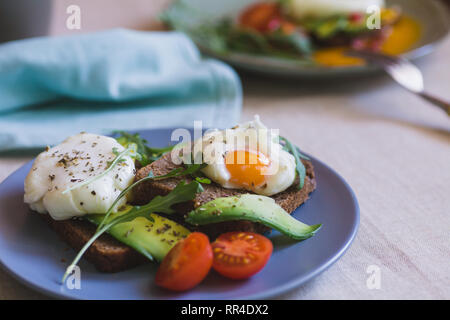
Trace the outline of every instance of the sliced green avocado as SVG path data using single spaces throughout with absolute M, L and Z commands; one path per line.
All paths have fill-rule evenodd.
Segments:
M 180 240 L 186 237 L 191 232 L 181 225 L 168 219 L 152 213 L 151 216 L 154 220 L 154 223 L 143 217 L 139 217 L 131 221 L 118 224 L 109 229 L 108 233 L 121 242 L 133 248 L 151 260 L 161 261 L 173 246 Z M 87 219 L 91 222 L 97 225 L 103 220 L 104 215 L 88 215 Z M 129 211 L 133 207 L 131 206 L 125 210 L 116 213 L 112 213 L 107 219 L 110 220 Z
M 190 212 L 186 219 L 187 222 L 195 225 L 201 225 L 233 220 L 248 220 L 261 223 L 278 231 L 296 240 L 304 240 L 314 235 L 320 228 L 322 224 L 309 226 L 295 219 L 276 203 L 273 199 L 269 197 L 251 194 L 245 194 L 238 196 L 218 198 L 203 205 Z

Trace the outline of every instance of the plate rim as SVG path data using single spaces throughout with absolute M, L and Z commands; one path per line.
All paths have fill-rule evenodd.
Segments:
M 288 292 L 308 282 L 325 271 L 340 259 L 351 246 L 357 235 L 360 223 L 360 209 L 358 201 L 354 191 L 348 183 L 338 172 L 322 161 L 313 156 L 305 153 L 314 162 L 318 163 L 335 176 L 344 186 L 346 191 L 349 193 L 352 205 L 354 208 L 354 218 L 350 227 L 351 233 L 347 234 L 342 246 L 330 257 L 327 260 L 324 264 L 303 276 L 298 277 L 294 280 L 281 285 L 275 286 L 260 293 L 250 294 L 243 296 L 228 298 L 231 300 L 258 300 L 272 298 Z M 72 295 L 63 290 L 59 292 L 48 289 L 44 286 L 30 281 L 20 274 L 11 269 L 5 262 L 0 253 L 0 268 L 13 278 L 25 286 L 34 290 L 39 293 L 58 299 L 65 299 L 80 300 L 84 298 Z M 30 165 L 34 162 L 35 158 L 24 164 L 10 174 L 0 183 L 0 187 L 4 187 L 12 177 L 25 167 Z M 134 130 L 131 132 L 137 132 L 166 131 L 170 131 L 172 128 L 157 128 L 153 129 L 148 129 Z M 166 299 L 169 300 L 181 300 L 179 299 Z M 218 298 L 213 300 L 222 300 Z M 193 128 L 185 128 L 189 130 Z

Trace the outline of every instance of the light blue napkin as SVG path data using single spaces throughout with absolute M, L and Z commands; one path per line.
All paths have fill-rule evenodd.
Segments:
M 57 144 L 68 136 L 82 131 L 107 134 L 114 130 L 129 130 L 160 127 L 193 127 L 193 120 L 202 120 L 204 127 L 230 127 L 239 120 L 242 102 L 241 84 L 237 75 L 228 65 L 212 59 L 202 59 L 196 47 L 185 35 L 175 32 L 147 32 L 116 29 L 110 31 L 65 37 L 39 38 L 16 41 L 0 45 L 0 151 Z

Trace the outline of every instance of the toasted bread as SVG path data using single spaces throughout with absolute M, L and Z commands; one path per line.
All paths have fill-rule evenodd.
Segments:
M 126 270 L 148 261 L 145 257 L 130 247 L 120 242 L 108 234 L 102 234 L 90 247 L 85 254 L 84 257 L 96 267 L 99 271 L 111 273 Z M 52 229 L 70 246 L 76 251 L 80 250 L 87 241 L 91 238 L 95 231 L 96 227 L 91 223 L 85 220 L 78 219 L 74 219 L 59 221 L 54 220 L 47 214 L 40 215 L 45 219 Z
M 213 239 L 222 233 L 230 231 L 247 231 L 261 233 L 269 231 L 269 228 L 261 224 L 244 220 L 236 221 L 223 222 L 196 227 L 184 224 L 184 215 L 195 208 L 201 205 L 219 197 L 224 197 L 233 196 L 250 192 L 244 190 L 230 189 L 226 189 L 213 182 L 210 184 L 204 184 L 204 191 L 196 196 L 194 200 L 174 206 L 176 210 L 176 214 L 170 215 L 170 219 L 174 220 L 185 225 L 192 230 L 196 230 L 201 231 L 207 234 Z M 286 190 L 271 197 L 284 209 L 289 213 L 291 213 L 309 198 L 309 194 L 315 189 L 316 183 L 313 165 L 310 161 L 302 160 L 306 168 L 306 176 L 303 188 L 299 190 L 297 186 L 298 180 L 290 187 Z M 181 180 L 192 181 L 190 177 L 183 176 L 174 178 L 154 181 L 150 180 L 137 185 L 133 191 L 134 199 L 134 203 L 140 205 L 145 204 L 158 195 L 165 195 L 172 191 Z M 137 180 L 147 177 L 150 171 L 156 176 L 167 174 L 172 170 L 182 166 L 173 163 L 170 153 L 166 153 L 163 157 L 152 163 L 138 170 L 136 177 Z
M 246 190 L 226 189 L 215 183 L 204 185 L 205 191 L 197 195 L 195 199 L 186 203 L 174 206 L 177 212 L 169 218 L 183 224 L 191 230 L 198 230 L 208 234 L 211 239 L 216 238 L 219 234 L 230 231 L 244 231 L 264 233 L 271 229 L 261 224 L 243 220 L 217 223 L 203 226 L 195 227 L 184 222 L 184 215 L 191 210 L 218 197 L 225 197 L 248 193 Z M 130 247 L 120 242 L 108 234 L 104 234 L 92 244 L 84 256 L 91 263 L 101 272 L 117 272 L 126 270 L 148 261 L 145 257 Z M 87 241 L 91 238 L 95 231 L 95 226 L 86 220 L 78 219 L 55 221 L 48 215 L 41 215 L 59 236 L 76 251 L 80 250 Z M 304 186 L 300 191 L 296 186 L 297 181 L 293 186 L 273 197 L 276 202 L 288 212 L 291 213 L 309 198 L 309 194 L 315 189 L 316 185 L 314 170 L 311 162 L 303 160 L 307 173 Z M 158 195 L 167 195 L 182 180 L 192 181 L 191 177 L 179 177 L 156 181 L 148 181 L 138 185 L 133 192 L 135 204 L 145 204 Z M 163 175 L 180 166 L 174 164 L 171 159 L 170 152 L 163 157 L 149 165 L 140 169 L 137 173 L 136 181 L 146 177 L 151 170 L 154 175 Z

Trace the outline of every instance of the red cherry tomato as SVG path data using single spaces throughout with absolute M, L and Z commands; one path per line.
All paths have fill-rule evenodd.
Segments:
M 213 269 L 224 276 L 233 279 L 243 279 L 248 278 L 260 271 L 265 266 L 271 255 L 273 250 L 273 246 L 270 240 L 263 236 L 255 233 L 247 232 L 229 232 L 219 236 L 212 245 L 214 255 L 213 264 Z
M 277 3 L 264 3 L 257 3 L 250 6 L 241 14 L 239 19 L 240 25 L 247 28 L 256 30 L 261 32 L 265 32 L 270 31 L 269 26 L 272 21 L 281 19 L 280 9 Z
M 354 12 L 349 14 L 349 18 L 350 22 L 357 24 L 359 24 L 363 22 L 364 20 L 364 14 L 359 12 Z
M 183 291 L 191 289 L 200 283 L 207 275 L 212 265 L 213 257 L 212 249 L 208 237 L 204 234 L 199 232 L 195 232 L 190 234 L 187 238 L 180 241 L 170 250 L 163 260 L 157 272 L 155 281 L 158 286 L 175 291 Z

